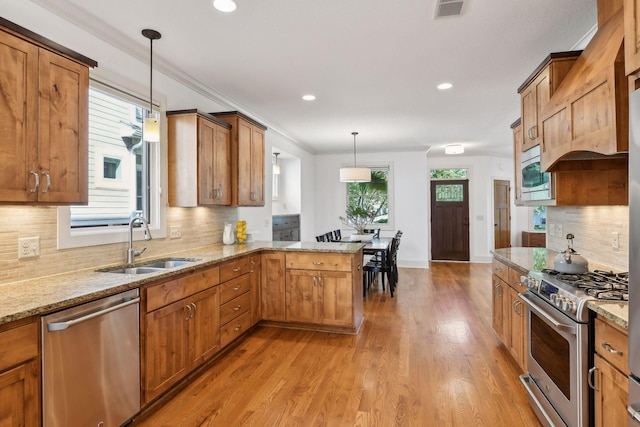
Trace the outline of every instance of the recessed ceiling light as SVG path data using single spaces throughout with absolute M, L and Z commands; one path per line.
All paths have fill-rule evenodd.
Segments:
M 222 12 L 232 12 L 236 10 L 236 3 L 232 0 L 213 0 L 213 6 L 218 10 Z
M 452 88 L 453 85 L 450 83 L 446 82 L 438 85 L 437 88 L 441 90 L 446 90 Z
M 302 97 L 303 100 L 308 101 L 312 101 L 316 99 L 316 96 L 311 94 L 307 94 Z

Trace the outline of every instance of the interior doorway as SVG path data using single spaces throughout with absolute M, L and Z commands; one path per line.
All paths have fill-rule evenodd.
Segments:
M 494 180 L 494 247 L 495 249 L 511 247 L 510 218 L 510 181 L 506 180 Z
M 469 215 L 468 180 L 432 180 L 430 185 L 431 191 L 431 260 L 440 260 L 469 261 L 470 257 L 469 242 Z

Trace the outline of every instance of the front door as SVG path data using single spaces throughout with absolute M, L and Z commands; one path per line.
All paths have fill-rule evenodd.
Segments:
M 469 261 L 469 213 L 468 190 L 468 180 L 432 180 L 431 185 L 431 250 L 432 260 L 446 260 Z
M 508 248 L 511 246 L 510 241 L 510 182 L 505 180 L 494 180 L 494 245 L 495 249 L 504 248 Z

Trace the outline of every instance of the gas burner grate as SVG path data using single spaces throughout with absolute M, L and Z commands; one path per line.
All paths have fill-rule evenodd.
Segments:
M 616 290 L 606 290 L 590 288 L 586 290 L 587 294 L 594 297 L 599 300 L 624 301 L 628 301 L 628 294 L 626 291 Z

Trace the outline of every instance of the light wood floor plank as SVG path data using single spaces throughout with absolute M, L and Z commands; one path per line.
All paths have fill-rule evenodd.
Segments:
M 491 328 L 491 264 L 433 263 L 430 269 L 401 269 L 397 291 L 393 299 L 379 288 L 373 288 L 364 300 L 365 320 L 360 333 L 356 336 L 292 330 L 259 326 L 236 347 L 154 413 L 134 421 L 137 426 L 219 427 L 236 426 L 347 426 L 376 427 L 399 426 L 540 426 L 526 399 L 526 395 L 518 380 L 518 367 Z

